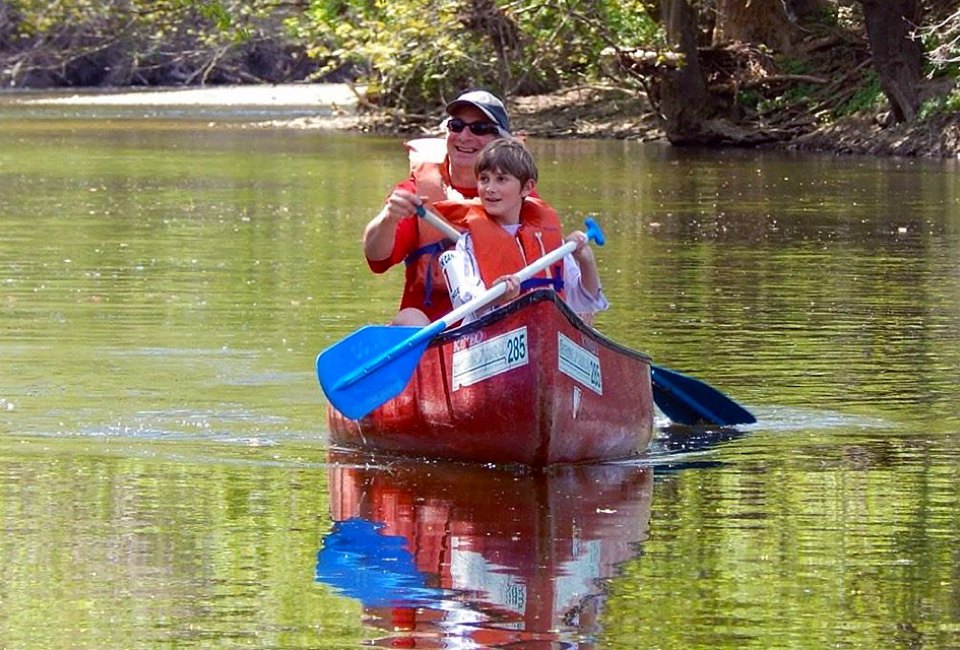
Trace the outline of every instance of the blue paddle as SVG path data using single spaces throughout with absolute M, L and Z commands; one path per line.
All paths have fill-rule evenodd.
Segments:
M 365 326 L 324 350 L 317 356 L 316 365 L 319 382 L 330 403 L 348 418 L 359 419 L 401 392 L 409 381 L 423 353 L 433 338 L 464 317 L 500 298 L 506 290 L 505 283 L 498 283 L 440 319 L 423 328 L 392 326 Z M 515 274 L 522 283 L 574 251 L 578 245 L 574 242 L 568 242 L 535 261 Z M 589 217 L 585 222 L 588 238 L 602 246 L 605 240 L 599 225 Z
M 692 426 L 703 423 L 724 426 L 755 423 L 756 419 L 751 413 L 716 389 L 704 382 L 670 369 L 651 364 L 651 378 L 653 390 L 653 399 L 662 412 L 668 416 L 674 423 Z M 417 208 L 417 215 L 424 219 L 451 239 L 456 240 L 461 233 L 440 217 L 422 205 Z
M 756 419 L 751 413 L 722 393 L 704 382 L 671 369 L 651 364 L 651 379 L 653 390 L 653 399 L 660 410 L 675 423 L 687 425 L 708 424 L 723 426 L 755 423 Z

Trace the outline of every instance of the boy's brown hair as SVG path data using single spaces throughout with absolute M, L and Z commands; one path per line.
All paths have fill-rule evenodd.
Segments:
M 538 171 L 532 156 L 523 143 L 518 140 L 509 138 L 500 138 L 489 143 L 481 150 L 475 162 L 474 171 L 478 177 L 481 172 L 490 171 L 498 171 L 509 174 L 519 179 L 522 188 L 531 179 L 535 181 L 538 179 Z

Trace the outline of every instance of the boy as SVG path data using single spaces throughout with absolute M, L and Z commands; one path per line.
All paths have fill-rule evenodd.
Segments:
M 564 241 L 559 220 L 552 208 L 532 195 L 539 174 L 531 155 L 521 142 L 511 139 L 500 139 L 487 144 L 478 155 L 475 165 L 480 206 L 471 207 L 462 220 L 468 231 L 458 240 L 453 256 L 444 264 L 458 280 L 456 287 L 451 287 L 454 308 L 466 302 L 497 282 L 506 282 L 507 290 L 498 302 L 486 308 L 483 313 L 518 296 L 522 290 L 548 285 L 560 292 L 569 306 L 589 323 L 594 313 L 609 308 L 608 303 L 602 292 L 595 257 L 584 232 L 574 231 Z M 546 253 L 562 245 L 565 241 L 575 241 L 578 247 L 561 262 L 521 286 L 515 273 Z M 466 324 L 483 314 L 475 312 L 462 320 Z M 442 204 L 437 206 L 444 213 Z

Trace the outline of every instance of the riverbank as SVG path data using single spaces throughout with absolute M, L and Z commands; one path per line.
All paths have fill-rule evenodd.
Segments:
M 651 141 L 666 140 L 656 115 L 642 98 L 622 89 L 599 86 L 583 86 L 544 95 L 515 98 L 509 105 L 514 130 L 539 138 L 589 138 Z M 881 115 L 858 115 L 838 120 L 796 138 L 762 146 L 803 151 L 858 155 L 940 158 L 960 158 L 960 113 L 950 113 L 909 124 L 884 125 Z M 384 112 L 361 111 L 342 121 L 339 127 L 383 134 L 397 133 L 414 134 L 428 133 L 435 129 L 440 116 L 399 116 Z M 304 128 L 331 128 L 331 123 L 321 117 L 273 123 L 268 125 Z
M 362 102 L 357 90 L 348 84 L 285 84 L 102 91 L 6 95 L 7 100 L 42 105 L 166 106 L 226 106 L 303 108 L 316 111 L 311 116 L 250 122 L 250 126 L 261 128 L 335 129 L 387 134 L 423 134 L 435 131 L 442 115 L 404 115 L 378 110 Z M 664 138 L 655 115 L 641 97 L 621 89 L 603 86 L 582 86 L 545 95 L 515 98 L 509 105 L 515 130 L 543 138 L 609 138 L 654 141 Z M 884 126 L 877 116 L 857 116 L 838 121 L 794 139 L 771 146 L 798 150 L 881 156 L 960 158 L 960 113 L 951 113 L 913 124 Z

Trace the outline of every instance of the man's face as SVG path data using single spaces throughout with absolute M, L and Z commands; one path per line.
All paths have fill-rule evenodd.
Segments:
M 459 168 L 464 172 L 468 171 L 471 175 L 476 158 L 482 148 L 490 142 L 499 137 L 498 133 L 494 132 L 482 135 L 475 134 L 469 125 L 482 124 L 496 125 L 483 112 L 473 106 L 460 106 L 451 115 L 446 138 L 447 151 L 451 167 Z M 450 121 L 456 126 L 465 126 L 457 133 L 450 128 Z

